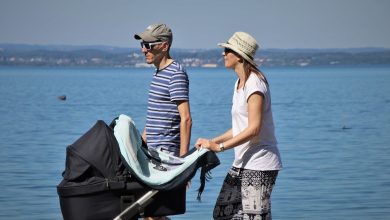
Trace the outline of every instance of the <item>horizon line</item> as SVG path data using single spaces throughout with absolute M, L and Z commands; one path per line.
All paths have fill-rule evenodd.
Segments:
M 1 46 L 5 45 L 10 46 L 21 46 L 54 47 L 103 47 L 108 48 L 129 49 L 135 49 L 139 47 L 116 46 L 100 44 L 46 44 L 26 43 L 0 43 Z M 288 48 L 276 48 L 272 47 L 268 48 L 259 48 L 260 52 L 262 50 L 337 50 L 370 49 L 377 49 L 390 50 L 390 47 L 370 46 L 363 46 L 359 47 L 335 47 L 319 48 L 321 47 L 313 48 L 301 48 L 297 47 L 293 48 L 294 47 Z M 182 48 L 172 47 L 173 50 L 177 49 L 180 50 L 209 50 L 220 49 L 219 47 L 211 48 Z

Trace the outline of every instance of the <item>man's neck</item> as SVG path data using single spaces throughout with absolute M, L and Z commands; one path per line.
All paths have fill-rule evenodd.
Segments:
M 163 57 L 157 65 L 155 63 L 156 68 L 159 70 L 163 69 L 170 65 L 173 61 L 173 60 L 170 56 L 166 56 L 164 57 Z

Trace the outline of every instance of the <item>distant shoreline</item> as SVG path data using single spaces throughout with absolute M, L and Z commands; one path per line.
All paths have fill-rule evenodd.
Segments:
M 47 66 L 56 67 L 67 66 L 84 67 L 151 67 L 144 62 L 144 57 L 139 48 L 127 48 L 103 46 L 81 46 L 49 45 L 0 44 L 0 66 Z M 255 58 L 256 62 L 264 67 L 299 67 L 322 66 L 340 66 L 363 65 L 390 65 L 390 49 L 386 48 L 346 48 L 344 49 L 264 49 L 259 51 Z M 176 49 L 172 48 L 171 55 L 184 66 L 189 67 L 217 68 L 224 66 L 220 48 L 212 49 Z

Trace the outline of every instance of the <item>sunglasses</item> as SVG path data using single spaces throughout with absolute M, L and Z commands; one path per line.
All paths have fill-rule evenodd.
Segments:
M 141 46 L 141 48 L 146 48 L 147 52 L 148 51 L 152 50 L 154 45 L 157 45 L 162 43 L 164 42 L 140 42 Z
M 228 48 L 224 48 L 224 52 L 225 54 L 230 53 L 236 53 L 234 51 Z

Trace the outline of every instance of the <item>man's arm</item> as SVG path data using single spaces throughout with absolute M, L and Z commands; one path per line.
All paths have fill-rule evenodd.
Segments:
M 182 156 L 188 152 L 190 141 L 191 136 L 192 120 L 190 110 L 189 101 L 181 101 L 177 103 L 178 105 L 178 109 L 180 116 L 180 156 Z
M 145 143 L 147 143 L 146 132 L 146 127 L 145 127 L 142 134 L 142 138 Z

